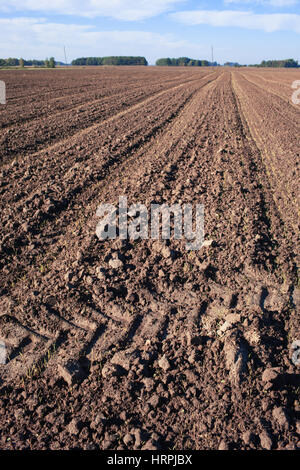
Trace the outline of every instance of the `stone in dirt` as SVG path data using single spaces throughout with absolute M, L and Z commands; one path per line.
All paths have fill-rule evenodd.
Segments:
M 164 247 L 161 251 L 161 255 L 165 258 L 167 259 L 168 258 L 172 257 L 172 252 L 170 248 L 168 247 Z
M 105 280 L 107 276 L 106 275 L 105 270 L 104 272 L 103 268 L 97 268 L 96 271 L 97 278 L 100 280 Z
M 70 386 L 77 382 L 78 382 L 83 379 L 84 375 L 83 371 L 78 362 L 77 361 L 73 361 L 71 362 L 67 362 L 66 364 L 62 365 L 63 364 L 58 364 L 58 372 L 59 374 L 67 383 Z
M 229 450 L 229 446 L 227 442 L 223 440 L 222 440 L 219 445 L 219 446 L 218 450 L 222 451 L 227 450 Z
M 69 433 L 73 435 L 78 435 L 80 430 L 78 421 L 75 419 L 73 419 L 69 424 L 67 428 Z
M 91 428 L 94 429 L 101 428 L 101 426 L 105 424 L 107 420 L 104 414 L 102 413 L 98 413 L 94 419 L 91 424 Z
M 271 450 L 273 445 L 272 440 L 270 436 L 267 431 L 264 430 L 259 436 L 262 448 L 266 450 Z
M 141 445 L 143 438 L 143 433 L 141 429 L 140 429 L 137 428 L 132 431 L 134 435 L 135 439 L 135 447 L 139 447 Z
M 149 378 L 144 378 L 143 381 L 143 383 L 145 387 L 148 392 L 152 391 L 155 385 L 155 383 L 153 379 Z
M 64 279 L 67 283 L 71 281 L 73 276 L 73 273 L 70 271 L 69 271 L 65 274 Z
M 134 443 L 134 436 L 132 434 L 128 433 L 124 436 L 123 441 L 126 446 L 130 445 Z
M 165 355 L 164 355 L 158 362 L 159 367 L 163 369 L 165 372 L 171 368 L 170 364 L 168 360 Z
M 237 314 L 229 314 L 228 316 L 227 314 L 225 321 L 219 329 L 218 332 L 219 336 L 220 335 L 233 327 L 235 324 L 240 322 L 241 320 L 241 315 Z
M 114 364 L 119 366 L 123 368 L 124 370 L 129 371 L 131 368 L 133 362 L 138 363 L 139 363 L 140 356 L 138 351 L 136 350 L 128 349 L 128 350 L 116 352 L 112 358 L 111 360 L 111 364 Z
M 111 259 L 109 262 L 109 266 L 114 269 L 118 269 L 123 267 L 123 262 L 119 259 Z
M 247 431 L 243 433 L 242 438 L 245 444 L 248 445 L 253 442 L 254 438 L 254 436 L 252 432 L 251 431 Z
M 280 369 L 278 368 L 266 368 L 262 375 L 262 381 L 265 382 L 273 382 L 277 380 L 280 375 Z
M 160 397 L 156 394 L 155 394 L 149 399 L 149 403 L 155 410 L 158 407 L 161 402 L 161 401 Z
M 159 448 L 157 444 L 151 439 L 142 447 L 141 451 L 142 450 L 159 450 Z
M 289 428 L 289 420 L 286 411 L 283 407 L 278 407 L 273 409 L 273 418 L 276 420 L 280 427 L 287 429 Z
M 108 363 L 103 367 L 102 372 L 102 376 L 105 378 L 114 377 L 118 377 L 124 375 L 126 375 L 126 370 L 122 367 L 116 364 L 112 364 Z

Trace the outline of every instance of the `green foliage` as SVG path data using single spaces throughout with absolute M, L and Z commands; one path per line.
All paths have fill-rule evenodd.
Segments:
M 26 66 L 41 67 L 45 65 L 45 62 L 41 60 L 24 60 L 24 65 Z
M 239 63 L 235 62 L 228 62 L 224 63 L 224 66 L 227 67 L 241 67 L 241 65 Z
M 119 66 L 138 65 L 147 66 L 148 64 L 147 60 L 143 57 L 125 56 L 112 56 L 108 57 L 93 57 L 79 58 L 72 61 L 72 66 L 97 66 L 110 65 Z
M 49 59 L 47 58 L 44 63 L 44 66 L 47 68 L 55 68 L 55 66 L 56 66 L 54 57 L 52 57 Z
M 194 67 L 207 66 L 215 66 L 219 65 L 216 62 L 212 63 L 206 60 L 197 60 L 186 57 L 182 57 L 178 58 L 161 58 L 156 61 L 156 66 L 190 66 Z
M 263 67 L 282 68 L 298 68 L 299 66 L 298 61 L 296 61 L 293 59 L 287 59 L 283 60 L 272 60 L 262 61 L 261 64 L 250 65 L 253 67 Z
M 161 58 L 156 61 L 156 65 L 159 66 L 171 66 L 172 64 L 172 63 L 170 58 Z
M 6 66 L 19 66 L 19 60 L 16 58 L 7 58 L 9 59 L 5 59 L 6 63 Z
M 49 68 L 55 68 L 55 61 L 54 57 L 51 57 L 49 60 Z
M 23 68 L 24 66 L 43 67 L 47 67 L 54 68 L 56 65 L 55 59 L 52 56 L 49 60 L 48 57 L 45 61 L 41 60 L 26 60 L 22 58 L 18 59 L 16 58 L 0 59 L 0 67 L 15 67 L 19 66 Z
M 102 58 L 93 57 L 89 57 L 87 58 L 86 59 L 86 64 L 84 65 L 93 66 L 98 66 L 102 65 Z M 81 59 L 79 60 L 83 60 L 85 59 Z

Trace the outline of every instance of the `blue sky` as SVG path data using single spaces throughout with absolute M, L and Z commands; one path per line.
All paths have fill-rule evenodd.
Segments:
M 294 58 L 300 60 L 300 0 L 214 0 L 210 1 L 192 0 L 0 0 L 0 57 L 46 58 L 53 55 L 58 60 L 64 60 L 63 46 L 66 46 L 69 61 L 77 57 L 88 56 L 123 55 L 144 55 L 152 65 L 157 58 L 186 56 L 203 59 L 211 59 L 211 45 L 214 46 L 215 58 L 218 62 L 235 61 L 242 63 L 257 63 L 264 59 Z

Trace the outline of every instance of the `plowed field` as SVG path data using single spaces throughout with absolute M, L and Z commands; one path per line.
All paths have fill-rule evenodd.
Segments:
M 123 67 L 41 71 L 0 71 L 0 79 L 7 83 L 7 105 L 0 105 L 0 192 L 1 196 L 0 269 L 0 338 L 7 357 L 0 366 L 0 449 L 17 449 L 293 449 L 300 448 L 300 358 L 294 342 L 300 341 L 300 293 L 297 269 L 299 262 L 299 145 L 300 107 L 292 103 L 292 82 L 300 78 L 298 72 L 285 70 L 130 68 Z M 206 245 L 197 251 L 186 251 L 184 240 L 99 240 L 96 235 L 98 205 L 106 203 L 118 205 L 119 196 L 127 196 L 129 204 L 204 204 Z

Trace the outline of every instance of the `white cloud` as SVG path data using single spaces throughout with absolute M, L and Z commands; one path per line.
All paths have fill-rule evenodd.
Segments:
M 236 27 L 254 30 L 262 30 L 268 32 L 272 32 L 284 30 L 293 31 L 300 34 L 300 15 L 296 14 L 281 13 L 265 14 L 257 14 L 250 11 L 239 11 L 225 10 L 221 11 L 213 10 L 198 10 L 196 11 L 185 11 L 171 14 L 172 18 L 182 23 L 189 25 L 197 25 L 204 24 L 217 27 Z
M 265 3 L 269 3 L 271 6 L 276 7 L 286 7 L 293 6 L 300 3 L 299 2 L 298 0 L 270 0 Z
M 0 57 L 22 57 L 26 59 L 35 58 L 43 59 L 52 55 L 58 60 L 64 60 L 63 45 L 67 45 L 68 59 L 84 56 L 133 55 L 139 55 L 146 56 L 152 64 L 157 58 L 165 56 L 177 56 L 188 54 L 199 56 L 199 51 L 205 51 L 202 46 L 178 38 L 171 34 L 162 34 L 145 31 L 134 31 L 130 30 L 124 31 L 96 31 L 94 26 L 73 24 L 51 23 L 44 18 L 21 18 L 8 19 L 0 18 Z
M 109 17 L 120 20 L 135 21 L 147 19 L 169 11 L 178 3 L 185 3 L 185 0 L 106 0 L 17 0 L 1 0 L 0 5 L 0 11 L 7 12 L 40 12 L 47 15 L 51 14 L 72 15 L 83 17 Z
M 299 0 L 224 0 L 225 5 L 226 4 L 257 4 L 268 5 L 272 7 L 276 7 L 283 8 L 296 5 L 300 3 Z

